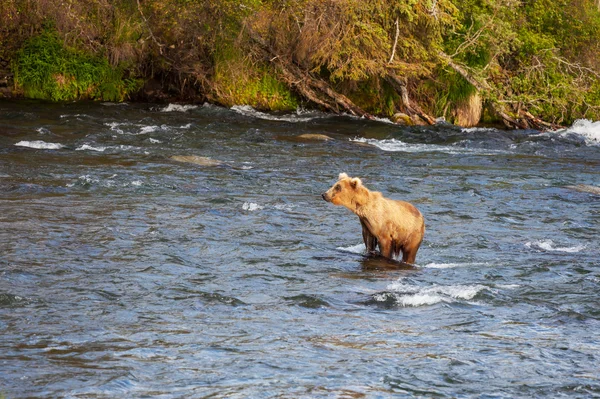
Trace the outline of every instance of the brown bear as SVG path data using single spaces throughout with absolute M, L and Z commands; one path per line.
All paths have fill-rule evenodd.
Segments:
M 357 177 L 351 178 L 345 173 L 340 173 L 338 181 L 329 190 L 322 194 L 323 199 L 336 205 L 344 205 L 359 217 L 362 227 L 363 239 L 368 252 L 373 252 L 378 244 L 381 255 L 388 258 L 398 257 L 400 250 L 403 254 L 402 261 L 413 264 L 425 232 L 424 218 L 418 209 L 410 203 L 386 198 L 379 192 L 373 192 L 367 189 Z

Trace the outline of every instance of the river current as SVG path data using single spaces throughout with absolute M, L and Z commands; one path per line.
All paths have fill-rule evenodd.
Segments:
M 491 128 L 462 129 L 443 124 L 431 127 L 400 127 L 390 123 L 300 111 L 290 114 L 264 114 L 247 107 L 91 103 L 57 104 L 0 101 L 0 397 L 13 398 L 573 398 L 600 397 L 600 196 L 593 188 L 600 185 L 600 122 L 581 120 L 562 132 L 504 131 Z M 341 171 L 360 178 L 369 189 L 416 204 L 426 219 L 427 231 L 414 268 L 364 255 L 360 223 L 349 210 L 323 201 L 320 194 L 332 185 Z

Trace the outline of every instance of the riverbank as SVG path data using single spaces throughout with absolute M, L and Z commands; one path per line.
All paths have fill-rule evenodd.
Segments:
M 0 28 L 0 68 L 7 72 L 0 79 L 2 95 L 63 101 L 86 99 L 109 101 L 149 101 L 208 102 L 225 106 L 246 105 L 264 111 L 287 111 L 302 107 L 369 118 L 383 117 L 407 124 L 433 124 L 439 117 L 464 128 L 485 123 L 500 123 L 509 128 L 553 129 L 580 119 L 600 120 L 600 14 L 593 0 L 542 1 L 531 4 L 505 0 L 488 4 L 472 0 L 450 0 L 403 2 L 380 0 L 375 2 L 298 0 L 266 3 L 254 0 L 220 2 L 168 0 L 156 2 L 127 1 L 111 4 L 98 0 L 66 1 L 62 8 L 48 5 L 46 0 L 11 0 L 0 4 L 0 16 L 5 23 Z

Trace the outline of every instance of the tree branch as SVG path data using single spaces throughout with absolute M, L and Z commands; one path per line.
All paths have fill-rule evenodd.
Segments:
M 392 52 L 390 58 L 388 62 L 388 64 L 391 64 L 393 61 L 395 54 L 398 40 L 400 31 L 399 30 L 399 22 L 397 17 L 395 21 L 395 26 L 396 30 L 394 43 L 392 48 Z

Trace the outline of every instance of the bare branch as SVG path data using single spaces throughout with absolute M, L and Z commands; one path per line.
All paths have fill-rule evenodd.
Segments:
M 150 34 L 150 36 L 159 49 L 159 52 L 162 56 L 162 49 L 165 45 L 158 42 L 151 29 L 150 30 L 150 25 L 148 21 L 143 13 L 140 2 L 140 0 L 137 0 L 137 4 L 138 10 Z
M 391 64 L 393 61 L 395 54 L 398 40 L 400 31 L 399 30 L 399 23 L 398 18 L 396 18 L 395 23 L 395 28 L 396 28 L 394 44 L 393 44 L 391 56 L 388 62 L 388 64 Z

